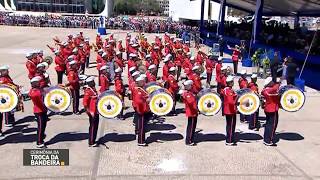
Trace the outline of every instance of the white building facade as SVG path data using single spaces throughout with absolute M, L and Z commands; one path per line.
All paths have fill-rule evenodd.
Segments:
M 170 0 L 169 3 L 169 17 L 170 17 L 175 21 L 184 20 L 200 20 L 201 18 L 201 1 L 203 0 Z M 219 18 L 220 4 L 218 3 L 207 0 L 205 0 L 204 20 L 218 20 Z

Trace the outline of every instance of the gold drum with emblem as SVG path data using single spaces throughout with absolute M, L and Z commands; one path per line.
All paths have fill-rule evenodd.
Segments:
M 281 108 L 286 111 L 290 112 L 294 112 L 298 111 L 304 106 L 305 100 L 306 99 L 305 96 L 304 92 L 302 91 L 298 88 L 294 86 L 288 85 L 287 86 L 283 86 L 279 88 L 279 91 Z
M 18 91 L 14 86 L 6 85 L 2 84 L 4 85 L 0 85 L 0 113 L 9 112 L 15 109 L 17 106 L 19 102 Z
M 251 89 L 245 88 L 246 89 L 241 89 L 236 91 L 237 96 L 237 104 L 239 104 L 237 107 L 238 111 L 242 114 L 245 115 L 249 115 L 253 114 L 257 111 L 260 106 L 260 99 L 258 95 L 253 91 Z
M 63 112 L 67 110 L 71 104 L 71 93 L 69 89 L 61 85 L 57 86 L 54 86 L 47 89 L 45 89 L 44 103 L 45 105 L 50 111 L 58 113 Z
M 212 116 L 218 113 L 220 110 L 222 106 L 222 102 L 220 97 L 218 93 L 215 92 L 210 89 L 204 89 L 200 91 L 197 96 L 197 106 L 200 113 L 206 116 Z
M 97 109 L 100 115 L 105 118 L 113 118 L 117 116 L 121 113 L 123 107 L 123 103 L 121 99 L 121 95 L 117 93 L 118 92 L 111 90 L 109 90 L 99 95 L 97 103 Z
M 150 109 L 151 112 L 155 114 L 155 115 L 162 116 L 166 115 L 170 113 L 172 109 L 174 104 L 173 99 L 171 94 L 168 90 L 164 88 L 161 88 L 154 91 L 149 95 L 150 99 L 149 105 Z

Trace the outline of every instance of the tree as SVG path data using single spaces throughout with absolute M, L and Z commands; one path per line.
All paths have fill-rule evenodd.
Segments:
M 142 12 L 148 14 L 161 12 L 161 9 L 159 4 L 160 3 L 155 0 L 116 0 L 114 4 L 114 10 L 115 14 L 125 14 L 134 15 L 138 13 L 136 12 Z

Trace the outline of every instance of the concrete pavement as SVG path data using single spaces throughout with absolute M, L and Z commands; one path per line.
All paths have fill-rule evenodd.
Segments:
M 247 125 L 237 122 L 236 130 L 239 141 L 236 147 L 224 146 L 225 130 L 225 121 L 221 114 L 211 117 L 199 116 L 196 138 L 198 145 L 194 147 L 185 146 L 184 141 L 186 126 L 186 119 L 184 114 L 180 114 L 176 117 L 165 117 L 149 124 L 149 131 L 146 136 L 149 143 L 149 147 L 138 147 L 135 138 L 132 122 L 132 107 L 126 110 L 127 119 L 123 121 L 115 120 L 107 120 L 100 118 L 98 137 L 103 144 L 97 148 L 89 148 L 87 144 L 88 132 L 88 117 L 84 114 L 79 116 L 71 115 L 70 110 L 63 115 L 54 115 L 48 123 L 46 132 L 47 136 L 46 140 L 49 148 L 70 149 L 70 166 L 60 167 L 27 167 L 22 165 L 22 153 L 23 149 L 35 148 L 36 124 L 33 119 L 31 101 L 25 102 L 25 113 L 16 113 L 16 126 L 12 128 L 4 128 L 5 138 L 0 140 L 0 179 L 127 179 L 237 179 L 320 179 L 320 145 L 319 141 L 320 133 L 320 116 L 318 115 L 320 102 L 320 93 L 315 90 L 308 88 L 306 93 L 307 99 L 305 105 L 302 110 L 296 113 L 287 113 L 280 109 L 280 118 L 277 133 L 278 147 L 267 147 L 262 144 L 263 128 L 258 132 L 248 130 Z M 16 84 L 23 85 L 26 90 L 30 88 L 25 65 L 25 52 L 34 49 L 45 49 L 45 55 L 53 55 L 46 46 L 46 44 L 53 44 L 52 38 L 56 35 L 63 40 L 68 33 L 74 34 L 81 30 L 79 29 L 12 27 L 0 26 L 0 64 L 7 64 L 11 67 L 10 74 Z M 94 41 L 95 37 L 95 30 L 83 29 L 84 34 Z M 53 65 L 49 69 L 51 81 L 56 84 L 56 76 Z M 114 31 L 117 39 L 123 39 L 126 32 Z M 96 68 L 90 68 L 87 74 L 97 75 Z M 178 110 L 182 111 L 184 106 L 178 103 Z M 94 61 L 95 54 L 93 53 L 90 61 Z M 126 99 L 126 105 L 131 106 L 130 102 Z M 154 37 L 148 33 L 147 37 Z M 262 110 L 259 115 L 264 116 Z M 259 80 L 260 85 L 263 80 Z

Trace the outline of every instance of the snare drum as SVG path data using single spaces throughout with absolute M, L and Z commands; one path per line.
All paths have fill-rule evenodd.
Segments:
M 238 97 L 237 100 L 238 105 L 237 108 L 240 113 L 244 115 L 250 115 L 255 113 L 258 109 L 260 105 L 260 100 L 259 96 L 250 89 L 246 88 L 247 89 L 241 89 L 236 91 Z
M 15 109 L 17 106 L 19 102 L 19 98 L 17 89 L 12 86 L 3 84 L 4 85 L 0 85 L 0 113 L 9 112 Z
M 45 90 L 44 103 L 47 108 L 51 111 L 56 113 L 63 112 L 67 110 L 71 104 L 71 93 L 69 89 L 62 86 L 52 86 L 54 87 L 49 87 L 49 88 Z
M 204 89 L 200 91 L 197 96 L 198 100 L 197 101 L 197 106 L 200 113 L 206 116 L 212 116 L 218 113 L 220 110 L 222 106 L 222 102 L 220 97 L 218 93 L 214 92 L 210 89 Z
M 97 103 L 97 109 L 100 115 L 106 118 L 113 118 L 119 115 L 121 112 L 123 108 L 123 103 L 121 99 L 121 95 L 117 93 L 118 92 L 111 90 L 109 90 L 99 95 Z
M 162 116 L 166 115 L 170 113 L 173 107 L 174 103 L 173 99 L 170 93 L 167 89 L 161 88 L 154 91 L 150 94 L 150 100 L 149 105 L 151 112 L 155 114 L 155 115 Z
M 146 84 L 144 88 L 150 95 L 153 91 L 163 88 L 162 87 L 159 83 L 155 82 L 150 82 Z
M 300 110 L 303 106 L 305 102 L 305 95 L 301 90 L 296 87 L 289 85 L 288 86 L 284 86 L 279 88 L 279 91 L 281 108 L 289 112 L 295 112 Z

